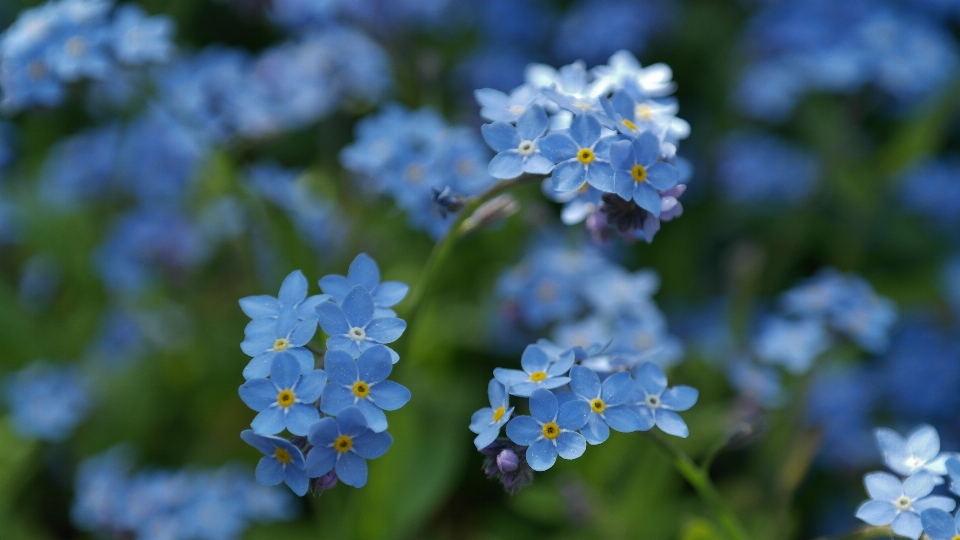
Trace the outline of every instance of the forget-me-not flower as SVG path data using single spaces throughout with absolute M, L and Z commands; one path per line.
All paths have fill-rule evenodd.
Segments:
M 0 399 L 6 402 L 11 414 L 11 425 L 18 435 L 50 441 L 61 441 L 69 437 L 78 424 L 85 418 L 92 404 L 89 386 L 75 366 L 57 366 L 42 360 L 35 360 L 0 383 Z
M 760 331 L 754 342 L 754 350 L 759 358 L 765 362 L 773 364 L 780 364 L 791 373 L 798 374 L 808 371 L 816 357 L 828 349 L 830 343 L 829 336 L 821 322 L 815 319 L 791 320 L 775 316 L 771 316 L 764 320 Z
M 548 390 L 538 389 L 530 395 L 530 408 L 531 416 L 517 416 L 507 424 L 507 436 L 516 444 L 527 446 L 526 460 L 534 471 L 544 471 L 553 466 L 558 455 L 566 459 L 575 459 L 581 456 L 586 448 L 586 439 L 577 431 L 584 426 L 590 413 L 590 407 L 586 402 L 579 400 L 568 401 L 560 407 L 556 396 Z
M 539 147 L 542 154 L 556 164 L 553 173 L 553 187 L 556 192 L 567 192 L 578 190 L 586 183 L 604 192 L 614 192 L 614 171 L 607 159 L 601 143 L 602 126 L 593 114 L 582 114 L 574 118 L 568 131 L 550 133 L 539 142 Z
M 954 540 L 960 537 L 960 511 L 954 517 L 947 512 L 937 508 L 929 508 L 920 513 L 921 522 L 924 532 L 933 540 Z
M 284 308 L 295 310 L 300 319 L 317 321 L 316 307 L 322 302 L 328 300 L 331 296 L 324 294 L 307 297 L 308 287 L 307 279 L 299 269 L 290 273 L 282 283 L 277 297 L 266 295 L 258 295 L 241 298 L 239 302 L 242 311 L 253 320 L 246 331 L 250 332 L 269 329 L 270 320 L 276 320 Z
M 239 394 L 242 400 L 252 409 L 259 412 L 250 425 L 256 433 L 262 435 L 275 435 L 285 428 L 295 435 L 306 436 L 311 424 L 319 420 L 319 414 L 314 404 L 318 400 L 327 381 L 327 374 L 322 370 L 312 370 L 301 374 L 301 365 L 292 354 L 285 352 L 275 356 L 272 362 L 269 379 L 259 378 L 249 380 L 240 387 Z
M 673 188 L 677 183 L 680 174 L 673 165 L 660 160 L 661 152 L 659 139 L 652 132 L 644 132 L 631 141 L 617 141 L 610 146 L 610 161 L 615 171 L 614 185 L 616 193 L 626 201 L 634 200 L 642 208 L 659 218 L 661 211 L 661 192 Z
M 340 412 L 337 418 L 327 417 L 314 424 L 310 430 L 308 440 L 313 447 L 308 453 L 306 467 L 310 478 L 317 478 L 334 469 L 339 480 L 348 485 L 358 488 L 366 484 L 368 473 L 366 459 L 374 459 L 384 455 L 392 442 L 392 437 L 386 432 L 374 432 L 370 430 L 361 411 L 355 407 L 348 407 Z
M 240 346 L 244 353 L 253 357 L 244 369 L 243 374 L 245 379 L 265 378 L 269 375 L 274 358 L 281 353 L 291 354 L 300 364 L 301 372 L 305 374 L 314 369 L 314 358 L 312 353 L 304 347 L 313 337 L 317 329 L 316 319 L 302 320 L 298 318 L 296 310 L 287 307 L 280 314 L 270 329 L 257 330 L 247 334 Z
M 240 433 L 243 440 L 264 454 L 257 466 L 255 474 L 257 481 L 264 486 L 276 485 L 283 481 L 297 495 L 302 496 L 308 491 L 308 480 L 305 468 L 305 461 L 300 449 L 282 437 L 259 435 L 252 430 L 246 430 Z
M 396 313 L 391 308 L 402 300 L 410 290 L 408 285 L 398 281 L 380 281 L 380 274 L 379 269 L 375 261 L 365 253 L 359 253 L 350 265 L 347 276 L 335 274 L 326 275 L 319 280 L 319 284 L 322 290 L 332 298 L 334 302 L 341 304 L 353 287 L 359 285 L 364 287 L 373 297 L 375 309 L 374 318 L 396 317 Z
M 929 495 L 937 483 L 935 476 L 925 471 L 919 471 L 901 482 L 896 476 L 885 472 L 875 472 L 865 475 L 864 483 L 871 500 L 864 502 L 857 510 L 856 517 L 869 524 L 876 526 L 891 525 L 892 531 L 896 534 L 917 540 L 923 532 L 919 513 L 931 508 L 936 508 L 946 511 L 952 511 L 956 504 L 951 498 Z
M 346 407 L 355 407 L 359 409 L 371 430 L 382 433 L 388 426 L 383 410 L 392 411 L 400 408 L 408 402 L 411 395 L 407 388 L 393 381 L 386 380 L 392 370 L 392 361 L 388 350 L 385 346 L 380 345 L 367 348 L 355 361 L 347 352 L 330 350 L 324 356 L 324 366 L 330 381 L 322 391 L 321 409 L 325 414 L 338 415 Z
M 570 379 L 566 375 L 573 364 L 575 359 L 572 353 L 562 355 L 558 361 L 552 362 L 547 354 L 538 345 L 528 345 L 521 356 L 521 362 L 522 370 L 498 368 L 494 370 L 495 379 L 505 386 L 511 394 L 520 397 L 530 397 L 533 392 L 538 389 L 551 389 L 558 388 L 568 383 Z
M 642 425 L 637 415 L 624 405 L 631 396 L 632 388 L 632 379 L 630 373 L 626 371 L 615 373 L 602 382 L 594 371 L 586 367 L 576 365 L 571 368 L 571 379 L 570 386 L 574 394 L 589 405 L 591 413 L 581 431 L 586 441 L 592 444 L 599 444 L 608 439 L 610 428 L 620 432 L 641 431 Z
M 695 404 L 699 393 L 695 388 L 682 385 L 667 389 L 667 377 L 661 368 L 648 361 L 639 367 L 635 377 L 631 409 L 641 420 L 641 430 L 648 430 L 655 425 L 666 433 L 685 438 L 689 433 L 687 425 L 677 413 L 687 410 Z
M 401 336 L 407 325 L 402 319 L 392 317 L 374 318 L 375 310 L 375 300 L 363 285 L 356 285 L 346 295 L 340 305 L 332 302 L 323 302 L 317 308 L 321 328 L 328 334 L 327 349 L 345 351 L 355 358 L 362 352 L 376 345 L 391 343 Z M 399 355 L 387 347 L 394 364 L 399 360 Z
M 475 90 L 474 95 L 477 101 L 481 105 L 480 116 L 491 121 L 516 122 L 520 117 L 540 95 L 539 89 L 525 84 L 516 88 L 508 95 L 500 91 L 488 88 Z
M 489 163 L 488 172 L 493 178 L 508 179 L 519 177 L 522 173 L 547 174 L 554 168 L 553 162 L 542 155 L 538 147 L 538 143 L 546 132 L 549 122 L 546 112 L 538 105 L 532 105 L 518 118 L 516 126 L 501 121 L 481 126 L 481 131 L 484 139 L 491 148 L 498 153 Z
M 494 379 L 488 383 L 488 395 L 491 406 L 482 408 L 473 414 L 469 429 L 478 435 L 473 442 L 479 451 L 490 445 L 499 435 L 501 429 L 510 419 L 514 410 L 509 403 L 509 396 L 503 384 Z
M 911 431 L 905 439 L 899 433 L 887 428 L 879 428 L 874 432 L 878 446 L 883 456 L 885 464 L 896 473 L 905 476 L 911 475 L 919 471 L 924 470 L 938 476 L 948 474 L 946 463 L 951 457 L 958 457 L 956 453 L 940 453 L 940 438 L 936 429 L 932 426 L 924 424 Z

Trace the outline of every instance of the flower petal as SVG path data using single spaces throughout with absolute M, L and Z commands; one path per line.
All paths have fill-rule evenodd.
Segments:
M 320 404 L 320 410 L 326 414 L 335 415 L 339 415 L 343 409 L 354 406 L 356 401 L 356 397 L 351 390 L 338 384 L 331 383 L 326 385 L 322 392 Z
M 679 172 L 675 166 L 665 162 L 657 162 L 647 168 L 646 182 L 658 190 L 663 191 L 670 189 L 676 185 L 679 177 Z
M 580 430 L 586 423 L 588 418 L 593 414 L 588 403 L 581 400 L 573 400 L 560 407 L 557 416 L 557 423 L 562 429 L 571 430 Z
M 279 314 L 280 305 L 277 298 L 268 295 L 246 296 L 238 301 L 243 312 L 249 317 L 254 320 L 262 318 L 274 318 Z
M 586 448 L 586 440 L 581 434 L 571 431 L 565 431 L 558 436 L 556 440 L 556 446 L 557 452 L 562 458 L 570 460 L 582 456 Z
M 660 141 L 658 137 L 651 132 L 647 131 L 640 134 L 633 142 L 634 150 L 637 162 L 646 167 L 650 166 L 659 159 L 661 152 Z
M 556 396 L 548 390 L 542 389 L 538 389 L 530 394 L 529 406 L 532 417 L 540 423 L 545 423 L 555 421 L 558 413 L 558 404 Z
M 284 280 L 281 285 L 278 297 L 279 303 L 285 307 L 294 305 L 302 301 L 307 296 L 308 282 L 304 275 L 299 269 L 290 273 Z
M 923 511 L 920 515 L 923 528 L 926 533 L 934 540 L 952 540 L 957 530 L 956 524 L 954 519 L 950 514 L 945 511 L 937 509 L 929 509 Z
M 257 482 L 262 485 L 267 486 L 277 485 L 283 481 L 283 466 L 272 455 L 262 457 L 258 463 L 256 468 L 255 475 Z
M 331 417 L 325 417 L 311 426 L 308 435 L 308 441 L 315 447 L 329 447 L 339 435 L 339 431 L 336 419 Z M 310 454 L 314 453 L 311 450 Z
M 643 431 L 650 428 L 650 426 L 646 427 L 637 415 L 627 407 L 623 406 L 617 406 L 615 407 L 608 407 L 604 413 L 604 417 L 609 427 L 619 432 L 626 433 L 636 431 Z
M 320 420 L 319 412 L 314 406 L 306 403 L 295 403 L 289 407 L 285 417 L 285 425 L 288 431 L 295 435 L 306 436 L 309 432 L 311 425 Z
M 524 158 L 518 153 L 512 150 L 499 153 L 489 162 L 487 173 L 492 177 L 499 179 L 512 179 L 518 177 L 522 174 Z
M 517 132 L 522 140 L 532 141 L 542 136 L 549 125 L 549 119 L 544 109 L 539 105 L 533 104 L 526 109 L 520 116 L 517 121 Z
M 664 391 L 661 395 L 661 403 L 663 407 L 676 411 L 685 411 L 689 409 L 696 403 L 699 394 L 698 390 L 692 387 L 683 385 L 679 385 Z
M 275 407 L 271 406 L 264 409 L 255 417 L 251 423 L 251 427 L 255 433 L 262 435 L 274 435 L 284 430 L 284 415 L 279 406 Z
M 638 384 L 647 394 L 659 396 L 666 388 L 667 384 L 667 377 L 661 368 L 652 363 L 648 362 L 640 366 L 637 373 L 636 380 Z
M 683 438 L 685 438 L 690 434 L 687 426 L 681 417 L 675 412 L 661 408 L 657 410 L 655 414 L 656 424 L 661 430 L 668 434 Z
M 318 283 L 323 292 L 330 295 L 334 301 L 338 304 L 343 300 L 352 287 L 352 286 L 345 276 L 334 274 L 322 276 Z
M 570 387 L 573 392 L 583 398 L 589 400 L 599 397 L 601 392 L 601 383 L 599 378 L 593 370 L 579 365 L 573 365 L 570 371 Z
M 601 132 L 601 125 L 595 116 L 591 114 L 582 114 L 574 117 L 571 123 L 569 133 L 574 142 L 581 148 L 590 148 L 599 140 Z
M 296 385 L 295 392 L 297 400 L 306 403 L 313 403 L 318 400 L 327 381 L 327 374 L 322 370 L 312 370 L 302 376 L 300 380 Z
M 317 308 L 318 318 L 319 325 L 328 336 L 340 336 L 348 333 L 350 329 L 350 325 L 342 309 L 336 304 L 331 302 L 325 303 L 320 304 Z
M 351 289 L 343 301 L 341 307 L 347 321 L 351 327 L 365 328 L 369 324 L 372 319 L 374 310 L 374 303 L 371 295 L 362 285 L 357 285 Z
M 388 426 L 387 420 L 383 410 L 377 406 L 369 399 L 360 399 L 355 405 L 361 412 L 370 430 L 377 432 L 382 432 L 386 430 Z
M 335 467 L 338 479 L 345 484 L 357 488 L 364 486 L 367 480 L 368 471 L 366 461 L 356 453 L 347 451 L 341 454 L 338 459 Z
M 397 340 L 403 333 L 406 327 L 406 322 L 398 318 L 378 318 L 369 323 L 365 329 L 367 337 L 378 343 L 391 343 Z
M 366 419 L 361 410 L 357 407 L 349 407 L 342 410 L 337 417 L 337 424 L 339 433 L 353 437 L 358 436 L 365 432 L 369 429 Z
M 595 161 L 587 168 L 585 178 L 587 183 L 597 189 L 604 192 L 611 193 L 615 192 L 614 172 L 613 168 L 607 163 L 599 162 Z
M 545 471 L 552 467 L 556 461 L 558 453 L 554 444 L 546 439 L 541 438 L 535 441 L 528 447 L 526 455 L 527 462 L 534 471 Z
M 568 134 L 555 132 L 547 135 L 539 141 L 537 146 L 542 155 L 554 163 L 560 163 L 575 158 L 579 149 L 577 145 Z
M 375 261 L 365 253 L 359 253 L 351 263 L 348 270 L 347 280 L 353 285 L 362 285 L 368 292 L 372 292 L 377 286 L 380 280 L 380 276 L 379 269 Z
M 274 384 L 281 389 L 290 389 L 297 383 L 300 377 L 301 369 L 299 361 L 291 354 L 284 352 L 276 355 L 271 366 L 270 377 Z
M 602 384 L 601 397 L 608 407 L 619 405 L 625 403 L 630 397 L 632 390 L 633 379 L 629 372 L 623 371 L 609 376 Z
M 591 414 L 586 423 L 581 430 L 582 435 L 587 442 L 594 445 L 602 443 L 608 439 L 610 429 L 602 417 L 598 414 Z
M 389 448 L 393 441 L 392 436 L 388 433 L 384 432 L 380 433 L 374 433 L 370 432 L 358 436 L 353 439 L 353 451 L 365 459 L 375 459 L 381 457 Z
M 549 356 L 541 348 L 536 345 L 528 345 L 524 350 L 521 357 L 521 366 L 526 373 L 530 374 L 541 371 L 546 372 L 550 362 Z
M 243 402 L 254 411 L 261 411 L 277 401 L 278 392 L 274 384 L 270 380 L 263 378 L 258 378 L 246 381 L 239 389 L 239 394 Z
M 333 449 L 329 447 L 320 447 L 314 446 L 307 455 L 306 462 L 306 473 L 311 478 L 316 478 L 325 474 L 335 467 L 337 452 Z M 336 421 L 331 418 L 326 418 L 322 420 L 330 420 L 334 425 Z
M 648 211 L 656 217 L 659 217 L 661 210 L 661 198 L 658 192 L 650 185 L 646 181 L 636 184 L 633 195 L 633 198 L 637 205 Z
M 403 300 L 409 290 L 409 285 L 398 281 L 386 281 L 379 284 L 373 294 L 376 305 L 382 307 L 391 307 Z
M 521 142 L 521 137 L 514 126 L 509 123 L 503 121 L 499 121 L 488 124 L 481 125 L 481 133 L 484 140 L 495 152 L 502 153 L 517 148 Z
M 528 446 L 532 444 L 542 436 L 541 425 L 529 416 L 522 415 L 511 419 L 507 425 L 506 433 L 510 440 L 519 445 Z
M 923 530 L 919 515 L 912 512 L 900 512 L 894 519 L 891 528 L 895 534 L 907 537 L 915 540 L 918 539 L 923 532 Z
M 896 515 L 896 509 L 892 503 L 886 501 L 872 500 L 864 503 L 859 507 L 856 513 L 857 518 L 871 525 L 878 526 L 887 525 L 893 522 Z
M 899 498 L 903 493 L 903 485 L 897 477 L 889 473 L 883 472 L 874 472 L 864 475 L 864 484 L 867 492 L 871 498 L 878 500 L 893 501 Z
M 392 368 L 392 360 L 386 347 L 381 345 L 376 345 L 369 348 L 360 354 L 356 361 L 356 365 L 359 379 L 371 385 L 383 381 L 390 375 Z
M 370 387 L 370 398 L 376 406 L 386 411 L 391 411 L 396 410 L 404 406 L 411 399 L 411 393 L 407 388 L 393 381 L 385 380 Z

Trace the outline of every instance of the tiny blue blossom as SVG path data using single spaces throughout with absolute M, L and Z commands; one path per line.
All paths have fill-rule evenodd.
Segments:
M 317 329 L 316 319 L 300 320 L 295 309 L 286 308 L 279 315 L 276 321 L 266 318 L 268 328 L 255 327 L 251 329 L 249 325 L 241 349 L 247 355 L 253 357 L 242 372 L 246 380 L 266 378 L 270 372 L 274 358 L 279 354 L 284 353 L 292 355 L 300 364 L 302 373 L 306 374 L 315 368 L 313 353 L 304 347 L 313 337 Z
M 240 433 L 243 440 L 264 454 L 258 463 L 256 470 L 256 478 L 259 483 L 266 486 L 276 485 L 283 481 L 296 495 L 303 496 L 307 491 L 309 483 L 305 468 L 305 461 L 300 449 L 285 439 L 279 437 L 259 435 L 251 430 L 246 430 Z
M 507 425 L 507 436 L 516 444 L 527 446 L 526 460 L 534 471 L 545 471 L 554 465 L 558 455 L 565 459 L 576 459 L 584 453 L 586 448 L 586 441 L 582 434 L 575 432 L 585 426 L 591 408 L 586 402 L 579 400 L 568 401 L 559 407 L 557 398 L 551 391 L 540 388 L 534 391 L 530 396 L 530 406 L 531 416 L 516 416 Z
M 509 403 L 509 395 L 503 384 L 494 379 L 488 383 L 488 394 L 490 406 L 482 408 L 473 414 L 469 429 L 478 435 L 473 442 L 479 451 L 491 444 L 499 435 L 502 427 L 511 419 L 514 409 Z
M 865 475 L 864 483 L 871 500 L 864 502 L 857 510 L 856 517 L 873 526 L 891 525 L 892 531 L 896 534 L 917 540 L 923 532 L 919 513 L 931 508 L 937 508 L 944 511 L 952 511 L 956 505 L 955 501 L 946 497 L 929 495 L 936 485 L 936 477 L 925 471 L 921 471 L 912 475 L 902 482 L 896 476 L 883 472 L 875 472 Z
M 661 192 L 666 191 L 677 185 L 679 173 L 673 165 L 660 160 L 661 154 L 659 139 L 652 132 L 644 132 L 631 141 L 617 141 L 610 146 L 610 160 L 615 172 L 615 192 L 626 201 L 633 200 L 642 208 L 652 213 L 655 217 L 659 217 L 661 212 Z
M 521 85 L 513 90 L 509 95 L 494 89 L 479 89 L 474 92 L 475 98 L 481 106 L 480 115 L 489 121 L 516 122 L 524 114 L 540 95 L 538 89 L 528 85 Z
M 366 460 L 378 458 L 384 454 L 392 443 L 392 437 L 386 432 L 373 432 L 368 428 L 363 414 L 355 407 L 348 407 L 340 412 L 337 418 L 325 417 L 311 427 L 308 439 L 312 447 L 308 453 L 306 465 L 310 478 L 317 478 L 334 469 L 339 480 L 348 485 L 358 488 L 366 484 L 368 473 Z
M 299 319 L 317 321 L 316 308 L 320 303 L 329 299 L 330 295 L 318 295 L 307 297 L 308 289 L 308 283 L 306 278 L 300 270 L 296 270 L 288 275 L 282 283 L 277 297 L 266 295 L 250 296 L 239 299 L 239 304 L 244 313 L 254 321 L 264 324 L 264 329 L 269 328 L 269 319 L 276 320 L 284 308 L 295 310 Z
M 668 434 L 684 438 L 688 436 L 689 432 L 687 425 L 677 413 L 688 410 L 696 403 L 699 392 L 690 386 L 678 386 L 667 389 L 667 378 L 662 369 L 652 363 L 646 362 L 637 369 L 630 409 L 641 419 L 641 430 L 649 430 L 655 425 Z
M 625 404 L 632 394 L 632 378 L 629 372 L 624 371 L 613 374 L 602 382 L 594 371 L 586 367 L 576 365 L 571 368 L 571 378 L 570 387 L 574 394 L 590 406 L 590 412 L 587 421 L 581 432 L 589 444 L 600 444 L 609 438 L 609 428 L 621 432 L 641 431 L 642 426 L 640 419 Z
M 553 174 L 553 189 L 562 193 L 579 190 L 585 183 L 601 191 L 610 193 L 614 192 L 614 171 L 607 159 L 606 152 L 601 143 L 601 124 L 593 114 L 582 114 L 574 118 L 568 132 L 553 132 L 540 140 L 539 147 L 542 154 L 556 164 Z
M 554 166 L 552 162 L 541 154 L 537 144 L 545 134 L 549 123 L 547 115 L 543 108 L 538 105 L 532 105 L 518 118 L 516 126 L 503 121 L 482 125 L 481 130 L 484 139 L 491 148 L 498 153 L 491 161 L 488 167 L 488 172 L 493 178 L 504 179 L 516 178 L 524 173 L 537 174 L 549 174 Z
M 380 281 L 380 274 L 379 269 L 375 261 L 364 253 L 359 253 L 350 265 L 347 276 L 332 274 L 322 277 L 319 281 L 320 288 L 340 305 L 353 287 L 359 285 L 364 287 L 373 297 L 375 307 L 374 318 L 396 317 L 396 313 L 391 308 L 405 297 L 409 290 L 409 285 L 398 281 Z
M 814 319 L 798 320 L 791 320 L 776 316 L 770 316 L 763 321 L 760 332 L 754 340 L 753 349 L 762 361 L 772 364 L 779 364 L 792 373 L 799 374 L 809 370 L 814 360 L 830 346 L 829 336 L 820 321 Z
M 345 351 L 355 358 L 362 352 L 376 345 L 381 345 L 393 342 L 401 336 L 407 325 L 402 319 L 392 317 L 374 318 L 376 309 L 373 296 L 361 285 L 356 285 L 346 295 L 340 305 L 333 302 L 323 302 L 317 308 L 320 326 L 328 336 L 327 349 Z M 394 364 L 399 360 L 399 355 L 387 347 Z
M 286 428 L 291 434 L 303 436 L 307 435 L 310 425 L 319 420 L 319 413 L 313 404 L 318 400 L 327 380 L 327 374 L 322 370 L 312 370 L 301 374 L 301 366 L 295 357 L 287 352 L 276 355 L 273 359 L 269 379 L 261 378 L 248 380 L 239 390 L 240 397 L 250 408 L 258 412 L 251 425 L 255 433 L 262 435 L 274 435 Z
M 498 368 L 494 370 L 495 379 L 505 386 L 511 394 L 520 397 L 530 397 L 533 392 L 538 389 L 551 389 L 558 388 L 570 382 L 570 378 L 566 376 L 575 360 L 573 353 L 561 355 L 558 361 L 552 363 L 546 352 L 537 345 L 528 345 L 521 356 L 521 362 L 522 370 Z
M 954 517 L 947 512 L 937 508 L 929 508 L 920 513 L 921 522 L 924 532 L 933 540 L 953 540 L 960 536 L 960 511 Z
M 387 421 L 383 411 L 392 411 L 400 408 L 408 402 L 411 396 L 407 388 L 393 381 L 386 380 L 392 369 L 391 357 L 387 346 L 376 345 L 366 349 L 355 361 L 347 352 L 331 350 L 325 354 L 324 366 L 330 381 L 323 390 L 321 401 L 321 411 L 330 415 L 338 415 L 346 407 L 356 407 L 364 416 L 366 425 L 375 432 L 383 432 L 387 427 Z
M 22 437 L 53 441 L 61 441 L 69 437 L 80 422 L 84 420 L 92 405 L 91 395 L 87 384 L 75 366 L 57 366 L 42 360 L 32 362 L 5 380 L 2 385 L 2 398 L 11 414 L 14 432 Z
M 936 429 L 929 425 L 920 425 L 908 434 L 906 438 L 891 429 L 879 428 L 875 431 L 876 440 L 886 465 L 897 474 L 908 476 L 922 470 L 938 476 L 947 474 L 946 462 L 951 458 L 955 458 L 959 454 L 953 453 L 940 453 L 940 438 Z

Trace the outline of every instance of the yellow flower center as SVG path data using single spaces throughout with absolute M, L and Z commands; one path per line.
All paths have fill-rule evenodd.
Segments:
M 954 536 L 952 540 L 960 540 L 960 534 L 958 534 Z
M 290 453 L 286 450 L 282 448 L 276 447 L 274 453 L 275 458 L 283 465 L 289 464 L 292 460 Z
M 530 380 L 534 382 L 538 382 L 542 381 L 547 378 L 547 374 L 543 371 L 538 371 L 531 374 L 530 375 Z
M 340 453 L 344 453 L 348 451 L 352 448 L 352 437 L 345 435 L 340 435 L 334 442 L 333 446 L 336 451 Z
M 502 418 L 505 413 L 505 408 L 502 406 L 493 411 L 493 421 L 495 422 L 499 422 Z
M 353 386 L 352 390 L 354 395 L 359 398 L 365 398 L 369 395 L 370 389 L 369 385 L 363 381 L 357 381 Z
M 597 398 L 590 401 L 591 410 L 595 413 L 600 414 L 604 412 L 606 408 L 605 402 L 601 398 Z
M 558 425 L 554 422 L 548 422 L 542 426 L 542 432 L 544 437 L 548 439 L 556 439 L 560 433 L 560 429 Z
M 275 342 L 272 349 L 276 352 L 281 352 L 286 350 L 290 345 L 290 341 L 286 338 L 278 338 Z
M 621 123 L 631 130 L 637 130 L 637 127 L 635 123 L 627 119 L 623 119 Z
M 645 104 L 641 104 L 637 106 L 636 111 L 637 115 L 649 121 L 652 117 L 652 109 L 649 105 Z
M 647 176 L 647 172 L 645 167 L 638 164 L 633 166 L 631 170 L 631 174 L 636 183 L 640 183 L 645 181 Z
M 288 389 L 284 389 L 278 394 L 277 401 L 280 406 L 285 408 L 289 407 L 295 403 L 295 395 L 293 391 Z
M 585 165 L 589 164 L 593 161 L 595 156 L 593 151 L 588 148 L 583 148 L 578 151 L 577 158 L 581 163 Z

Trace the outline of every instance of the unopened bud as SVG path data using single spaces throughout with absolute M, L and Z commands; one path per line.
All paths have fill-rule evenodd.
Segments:
M 510 449 L 503 449 L 497 456 L 496 461 L 498 469 L 502 473 L 506 473 L 514 471 L 518 468 L 520 459 L 514 451 Z

